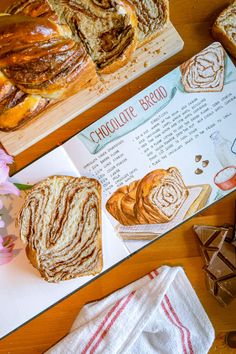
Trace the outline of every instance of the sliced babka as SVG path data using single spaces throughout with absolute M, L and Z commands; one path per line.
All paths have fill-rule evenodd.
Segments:
M 109 0 L 48 0 L 51 6 L 56 12 L 60 19 L 67 22 L 76 38 L 82 41 L 97 67 L 98 71 L 105 73 L 113 72 L 128 62 L 136 48 L 136 35 L 137 21 L 133 7 L 127 1 Z
M 19 216 L 19 225 L 21 238 L 26 245 L 26 253 L 33 266 L 38 269 L 42 277 L 49 282 L 58 282 L 62 280 L 66 280 L 85 275 L 94 275 L 102 271 L 102 256 L 101 217 L 101 185 L 97 180 L 84 177 L 78 178 L 63 176 L 52 176 L 35 185 L 26 197 L 26 199 Z

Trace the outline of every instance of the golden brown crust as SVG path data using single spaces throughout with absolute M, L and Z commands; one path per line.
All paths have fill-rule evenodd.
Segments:
M 26 198 L 19 215 L 18 222 L 21 240 L 26 244 L 26 255 L 34 267 L 39 270 L 42 277 L 46 280 L 52 282 L 57 282 L 61 280 L 68 280 L 79 276 L 92 275 L 100 273 L 103 267 L 102 244 L 102 235 L 101 230 L 102 226 L 101 203 L 101 184 L 95 179 L 84 177 L 77 178 L 69 176 L 52 176 L 34 185 L 30 191 L 26 194 Z M 75 267 L 77 252 L 84 252 L 84 259 L 89 258 L 89 248 L 92 241 L 86 240 L 86 233 L 84 224 L 81 224 L 82 232 L 84 232 L 80 241 L 76 241 L 75 245 L 83 244 L 74 254 L 74 260 L 69 262 L 72 264 L 73 272 L 66 271 L 65 266 L 60 270 L 60 265 L 66 260 L 64 258 L 67 253 L 62 254 L 60 261 L 59 257 L 60 252 L 56 249 L 48 260 L 44 258 L 48 251 L 50 255 L 50 248 L 58 246 L 61 251 L 67 246 L 66 242 L 70 242 L 65 239 L 62 247 L 62 239 L 58 238 L 58 230 L 55 238 L 53 238 L 43 252 L 43 257 L 38 248 L 39 239 L 32 239 L 36 236 L 29 230 L 33 229 L 36 234 L 36 228 L 34 224 L 36 221 L 32 213 L 29 219 L 29 213 L 35 212 L 38 207 L 37 201 L 34 206 L 34 201 L 38 193 L 43 193 L 42 198 L 46 199 L 47 204 L 51 197 L 57 198 L 51 195 L 47 190 L 50 186 L 64 182 L 60 193 L 64 192 L 65 188 L 73 184 L 74 189 L 83 192 L 83 186 L 90 188 L 94 188 L 98 197 L 96 200 L 97 219 L 95 223 L 96 227 L 96 241 L 95 250 L 97 254 L 94 265 L 87 270 L 80 266 L 80 262 L 78 262 L 78 268 Z M 51 261 L 55 263 L 55 267 L 57 263 L 59 268 L 53 268 L 49 273 L 44 265 Z M 58 222 L 59 214 L 55 220 L 49 223 L 51 230 L 49 234 L 53 233 Z M 66 203 L 70 210 L 76 206 L 71 204 L 73 200 L 69 194 Z M 92 197 L 88 191 L 88 194 L 83 197 L 86 204 Z M 86 222 L 84 219 L 86 215 L 82 214 L 81 219 L 82 223 Z M 37 223 L 37 231 L 41 222 L 41 218 Z M 75 234 L 76 238 L 79 231 L 80 224 L 78 225 L 78 230 Z M 52 260 L 55 251 L 57 259 Z M 30 225 L 26 224 L 26 220 L 30 220 Z M 62 223 L 63 226 L 59 226 L 59 231 L 65 225 Z M 44 240 L 46 246 L 49 240 Z M 53 202 L 56 208 L 58 203 Z M 91 225 L 89 220 L 87 225 Z M 54 277 L 50 272 L 54 272 Z M 44 229 L 44 233 L 48 231 Z M 92 237 L 92 234 L 87 237 Z M 88 251 L 85 250 L 87 246 Z
M 215 39 L 222 43 L 222 44 L 229 52 L 235 59 L 236 57 L 236 1 L 233 2 L 233 3 L 229 5 L 226 9 L 224 9 L 218 17 L 213 25 L 212 30 L 212 34 Z
M 184 202 L 188 195 L 188 191 L 177 168 L 172 167 L 167 170 L 161 169 L 152 171 L 142 178 L 141 180 L 133 182 L 129 186 L 124 186 L 115 191 L 106 203 L 106 208 L 111 215 L 120 223 L 125 226 L 147 224 L 163 223 L 172 220 Z
M 44 17 L 36 18 L 19 15 L 4 15 L 0 17 L 0 38 L 1 42 L 0 51 L 0 90 L 0 130 L 5 131 L 12 131 L 17 129 L 22 126 L 45 109 L 49 105 L 68 97 L 76 93 L 85 86 L 97 76 L 95 66 L 91 59 L 85 51 L 82 45 L 67 37 L 68 31 L 67 32 L 58 24 Z

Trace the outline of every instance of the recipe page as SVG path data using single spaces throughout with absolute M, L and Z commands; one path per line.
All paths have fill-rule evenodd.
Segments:
M 131 253 L 181 223 L 189 217 L 234 190 L 236 186 L 236 122 L 235 115 L 236 93 L 236 72 L 235 67 L 219 43 L 213 43 L 212 45 L 102 118 L 64 144 L 64 148 L 82 175 L 98 178 L 103 186 L 103 206 L 119 237 L 125 241 Z

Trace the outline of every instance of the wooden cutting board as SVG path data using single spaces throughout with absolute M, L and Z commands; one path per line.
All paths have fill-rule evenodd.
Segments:
M 41 114 L 29 122 L 28 124 L 16 131 L 7 133 L 0 132 L 0 142 L 9 154 L 15 156 L 51 133 L 77 116 L 102 100 L 147 71 L 177 53 L 183 48 L 184 43 L 172 24 L 170 23 L 166 30 L 158 37 L 146 45 L 136 50 L 133 60 L 114 74 L 102 75 L 101 82 L 94 85 L 79 92 L 73 96 L 49 108 Z

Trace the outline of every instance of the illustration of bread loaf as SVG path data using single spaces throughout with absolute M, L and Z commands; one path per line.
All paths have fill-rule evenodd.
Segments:
M 93 275 L 101 272 L 102 268 L 101 212 L 101 186 L 97 180 L 84 177 L 78 178 L 63 176 L 52 176 L 42 181 L 34 186 L 27 196 L 19 216 L 19 226 L 21 238 L 26 245 L 26 253 L 33 266 L 38 269 L 42 277 L 49 282 L 58 282 L 62 280 L 66 280 L 85 275 Z
M 219 43 L 213 43 L 213 44 L 186 62 L 181 65 L 180 68 L 182 75 L 182 83 L 186 92 L 194 93 L 195 92 L 217 92 L 222 91 L 224 84 L 224 75 L 225 71 L 224 62 L 225 55 L 224 51 L 222 47 Z
M 174 167 L 172 167 L 166 170 L 162 169 L 158 169 L 151 172 L 138 181 L 132 182 L 130 185 L 121 187 L 115 192 L 112 195 L 106 203 L 106 207 L 108 211 L 117 221 L 123 225 L 155 224 L 168 222 L 172 220 L 185 201 L 188 195 L 188 191 L 185 185 L 178 169 Z

